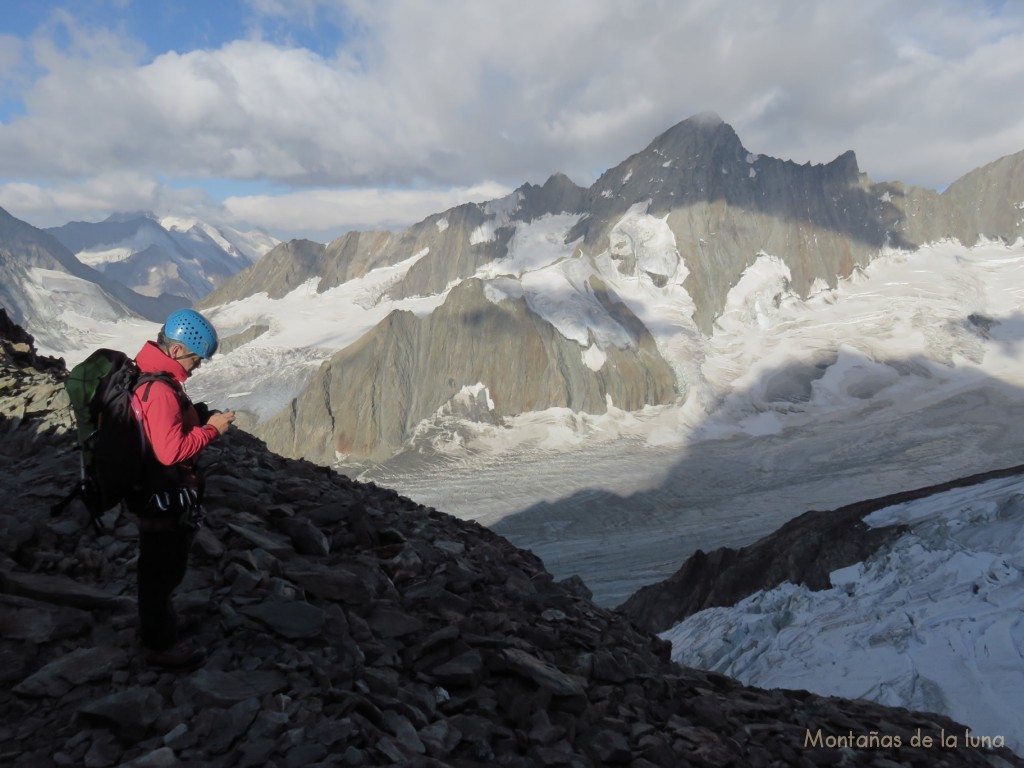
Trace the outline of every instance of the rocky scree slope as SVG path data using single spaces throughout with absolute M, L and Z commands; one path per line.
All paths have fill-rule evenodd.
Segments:
M 942 751 L 906 746 L 915 730 L 959 729 L 947 718 L 797 692 L 752 690 L 720 675 L 681 668 L 668 660 L 668 645 L 589 601 L 581 584 L 555 583 L 538 559 L 478 525 L 461 521 L 369 484 L 360 484 L 320 467 L 275 456 L 248 434 L 235 431 L 209 449 L 208 518 L 193 547 L 192 567 L 179 593 L 179 605 L 205 617 L 199 638 L 210 654 L 206 665 L 189 674 L 162 674 L 145 667 L 136 646 L 134 601 L 135 525 L 117 511 L 108 512 L 104 534 L 92 535 L 83 512 L 51 518 L 48 510 L 74 474 L 76 464 L 59 360 L 37 358 L 30 341 L 0 314 L 0 493 L 6 499 L 0 521 L 0 763 L 11 766 L 385 766 L 781 766 L 804 765 L 1006 766 L 1024 763 L 1005 751 Z M 823 737 L 877 734 L 902 737 L 903 749 L 806 748 L 805 738 L 820 731 Z

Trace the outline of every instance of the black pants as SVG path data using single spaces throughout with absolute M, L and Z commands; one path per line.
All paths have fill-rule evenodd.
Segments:
M 138 583 L 138 606 L 142 644 L 154 649 L 162 649 L 173 645 L 177 639 L 177 618 L 171 599 L 173 592 L 183 579 L 187 569 L 189 551 L 193 537 L 193 531 L 183 528 L 164 531 L 140 531 L 137 571 Z

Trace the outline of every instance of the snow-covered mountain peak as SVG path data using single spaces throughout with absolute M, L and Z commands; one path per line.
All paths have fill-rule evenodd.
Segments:
M 278 239 L 261 230 L 252 230 L 244 232 L 224 225 L 216 226 L 195 218 L 185 217 L 166 216 L 159 219 L 160 225 L 169 232 L 182 234 L 199 241 L 210 241 L 226 253 L 243 261 L 245 266 L 256 261 L 281 242 Z

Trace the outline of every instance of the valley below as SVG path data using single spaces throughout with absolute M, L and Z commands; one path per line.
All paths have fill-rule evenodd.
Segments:
M 462 519 L 473 519 L 538 555 L 558 579 L 578 574 L 592 591 L 597 604 L 616 607 L 640 587 L 668 578 L 694 551 L 748 545 L 809 509 L 828 509 L 1021 463 L 1024 393 L 991 381 L 985 386 L 946 393 L 915 409 L 877 402 L 859 412 L 845 412 L 788 427 L 775 435 L 737 434 L 717 439 L 695 439 L 680 446 L 652 446 L 637 438 L 566 450 L 526 450 L 437 460 L 408 469 L 399 459 L 364 470 L 358 475 Z

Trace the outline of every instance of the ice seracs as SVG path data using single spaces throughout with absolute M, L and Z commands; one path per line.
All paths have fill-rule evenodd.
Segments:
M 910 530 L 863 562 L 832 572 L 830 590 L 814 591 L 788 583 L 750 596 L 732 608 L 711 608 L 691 616 L 662 635 L 673 642 L 673 658 L 685 665 L 714 670 L 760 687 L 805 689 L 821 694 L 873 700 L 885 704 L 942 713 L 970 726 L 974 738 L 999 738 L 1018 753 L 1024 750 L 1024 535 L 1024 480 L 1018 475 L 885 508 L 864 518 L 871 527 L 905 524 Z

